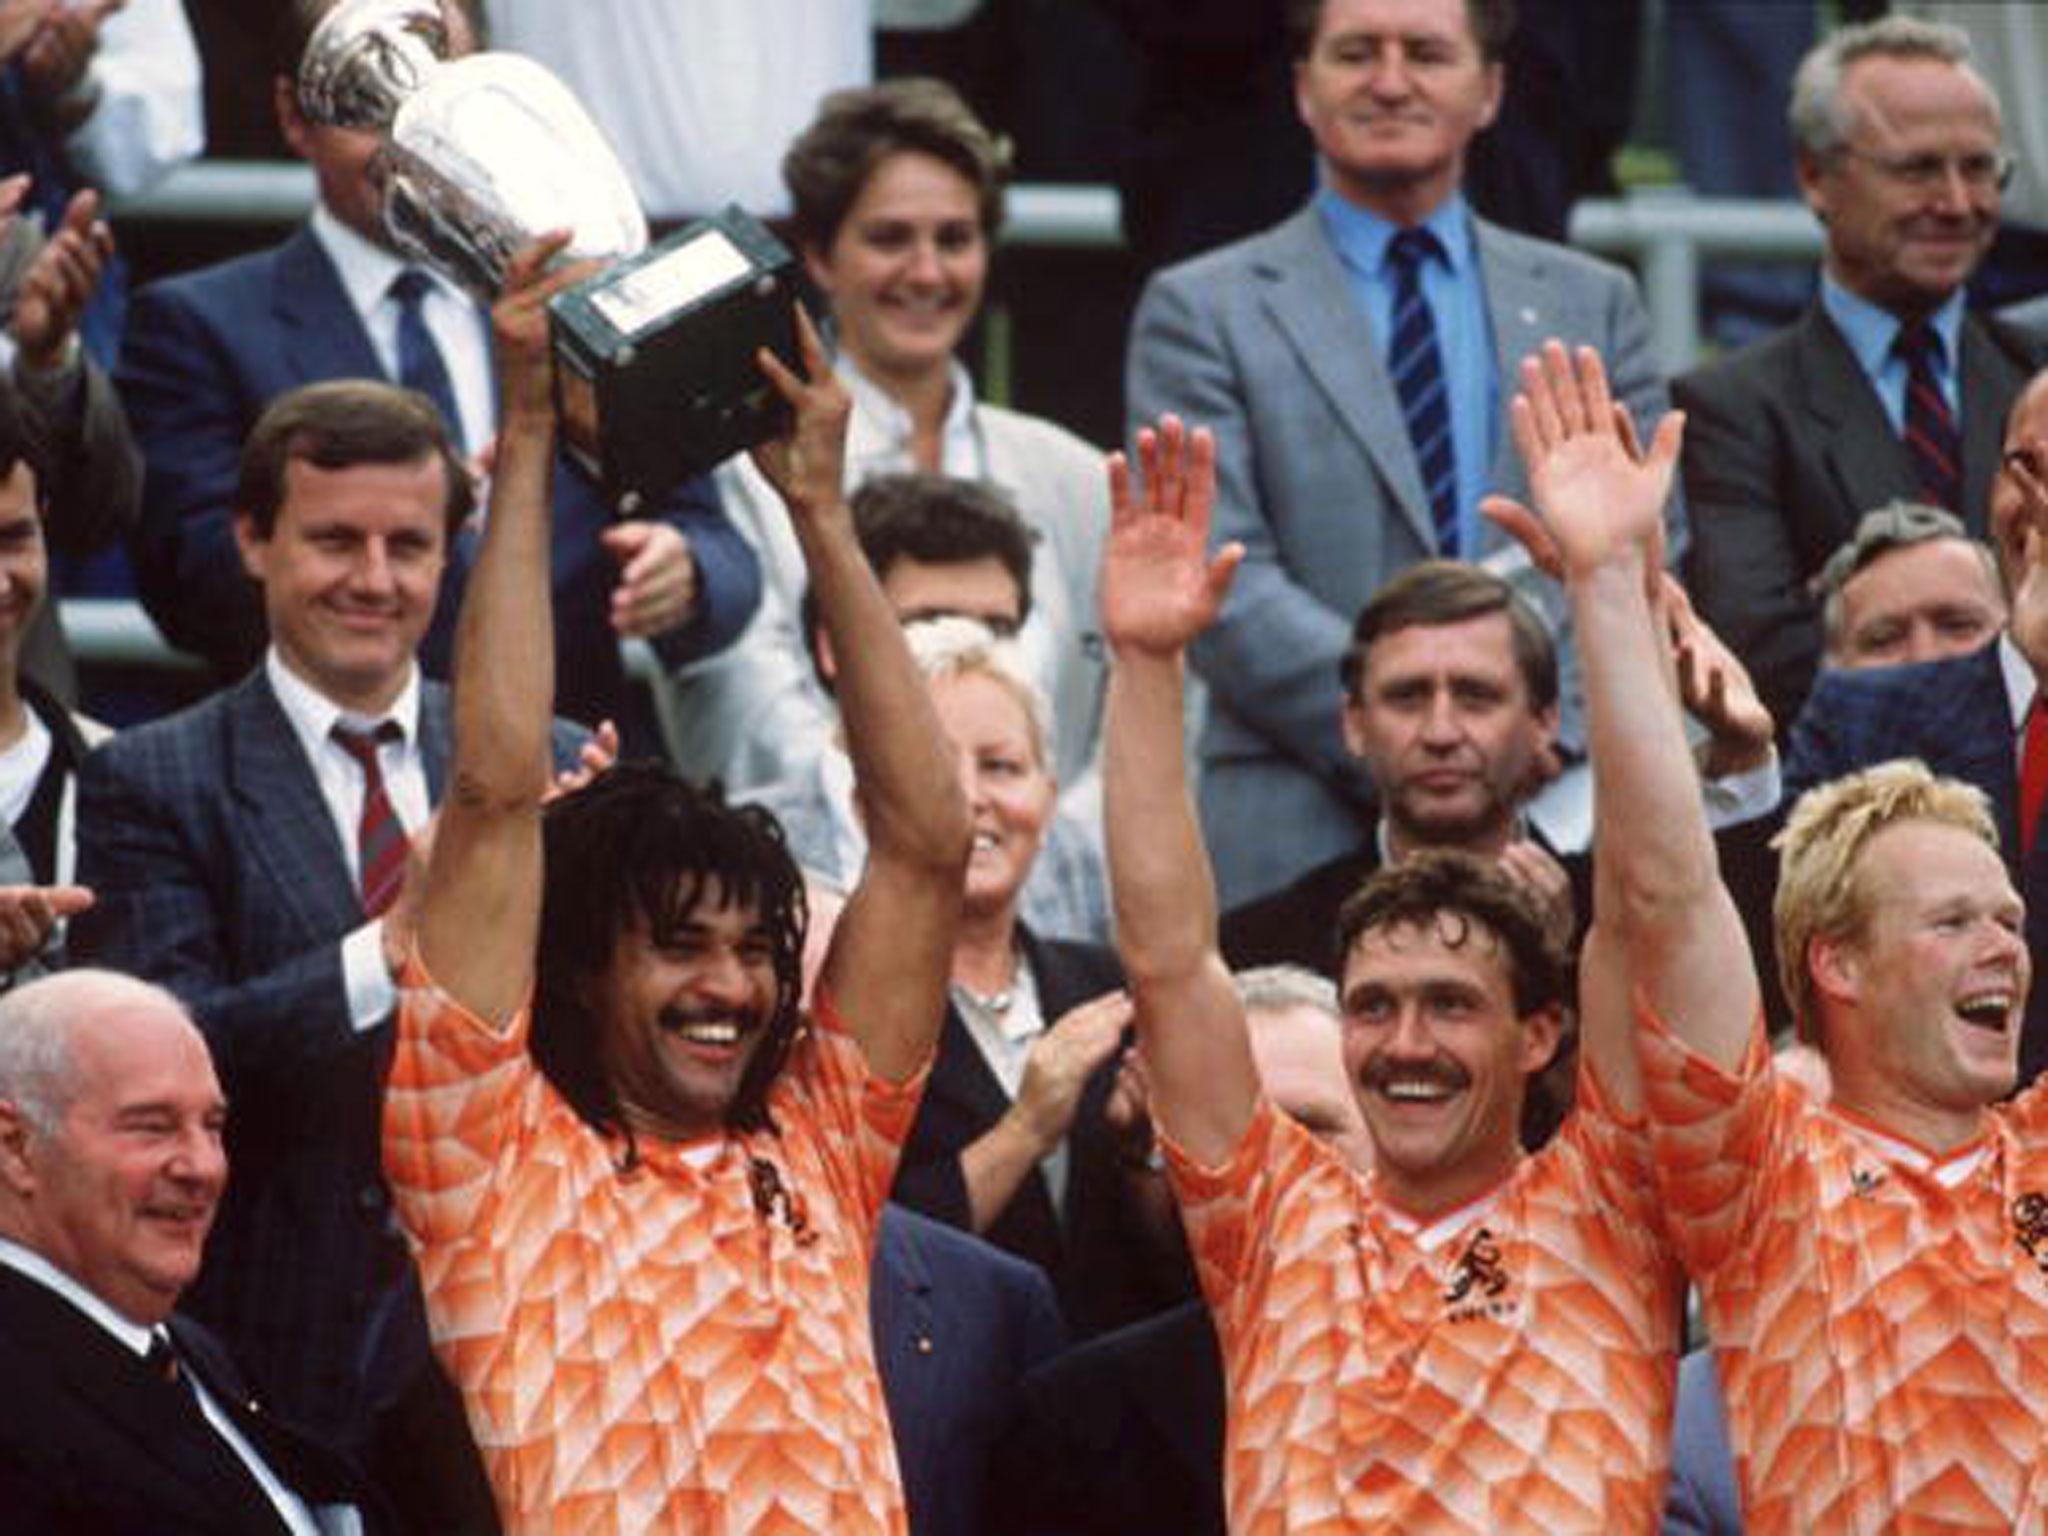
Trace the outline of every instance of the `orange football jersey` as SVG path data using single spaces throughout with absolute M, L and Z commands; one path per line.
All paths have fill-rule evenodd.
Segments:
M 508 1532 L 782 1536 L 901 1536 L 905 1523 L 897 1466 L 870 1338 L 868 1273 L 879 1214 L 922 1082 L 895 1087 L 868 1078 L 860 1052 L 822 997 L 769 1103 L 778 1129 L 683 1146 L 640 1138 L 640 1165 L 621 1172 L 624 1141 L 592 1132 L 537 1070 L 526 1049 L 527 1014 L 494 1031 L 435 988 L 416 959 L 407 971 L 384 1119 L 385 1168 L 419 1264 L 436 1349 L 462 1393 Z
M 1205 1170 L 1168 1148 L 1184 1219 L 1226 1362 L 1225 1494 L 1234 1536 L 1358 1533 L 1651 1532 L 1657 1527 L 1667 1468 L 1682 1282 L 1656 1227 L 1643 1129 L 1616 1121 L 1583 1071 L 1579 1106 L 1554 1141 L 1483 1199 L 1422 1225 L 1394 1208 L 1323 1145 L 1263 1100 L 1247 1137 L 1222 1169 Z
M 1778 1533 L 2008 1533 L 2048 1529 L 2043 1480 L 2048 1456 L 2048 1104 L 2040 1086 L 1990 1115 L 1985 1135 L 1942 1158 L 1814 1100 L 1775 1071 L 1760 1027 L 1738 1073 L 1726 1073 L 1686 1047 L 1659 1021 L 1645 1016 L 1639 1035 L 1659 1174 L 1675 1248 L 1694 1275 L 1715 1349 L 1750 1536 Z

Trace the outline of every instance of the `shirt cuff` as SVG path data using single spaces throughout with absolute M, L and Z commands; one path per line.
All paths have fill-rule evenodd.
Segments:
M 383 923 L 379 918 L 361 926 L 342 939 L 341 953 L 346 1000 L 352 1026 L 359 1032 L 366 1032 L 385 1022 L 395 1009 L 398 998 L 397 988 L 386 966 L 383 949 Z
M 1767 760 L 1759 766 L 1721 777 L 1705 780 L 1702 787 L 1705 810 L 1710 829 L 1718 831 L 1755 820 L 1775 810 L 1782 796 L 1781 764 L 1774 746 Z

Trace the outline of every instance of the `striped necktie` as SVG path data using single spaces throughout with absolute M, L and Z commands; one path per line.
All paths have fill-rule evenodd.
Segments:
M 384 913 L 396 898 L 405 878 L 409 840 L 389 800 L 379 758 L 379 744 L 400 739 L 402 733 L 396 723 L 388 721 L 367 730 L 336 723 L 332 729 L 333 740 L 360 766 L 364 777 L 364 792 L 358 828 L 359 884 L 365 916 L 374 918 Z
M 1892 348 L 1907 364 L 1908 376 L 1903 420 L 1905 445 L 1923 493 L 1931 504 L 1962 513 L 1961 446 L 1956 424 L 1940 385 L 1937 367 L 1943 350 L 1940 335 L 1925 321 L 1915 320 L 1901 326 Z
M 1392 332 L 1388 362 L 1431 511 L 1438 555 L 1456 559 L 1460 552 L 1454 460 L 1448 397 L 1435 321 L 1419 277 L 1425 259 L 1445 259 L 1443 247 L 1431 230 L 1419 227 L 1400 230 L 1390 244 L 1388 258 L 1394 282 Z

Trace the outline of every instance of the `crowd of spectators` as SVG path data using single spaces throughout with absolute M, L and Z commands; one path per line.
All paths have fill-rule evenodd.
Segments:
M 422 0 L 448 53 L 519 50 L 561 74 L 606 129 L 658 233 L 735 200 L 776 223 L 804 273 L 795 358 L 760 357 L 781 431 L 624 519 L 558 439 L 548 302 L 591 271 L 537 231 L 489 302 L 404 252 L 384 226 L 377 136 L 308 113 L 294 74 L 332 0 L 0 0 L 0 1381 L 0 1532 L 796 1532 L 1012 1536 L 1344 1530 L 2005 1531 L 2039 1526 L 2048 1335 L 2048 988 L 2032 985 L 2048 917 L 2048 325 L 1974 302 L 2027 288 L 2028 240 L 2001 237 L 2030 27 L 1986 68 L 1984 7 L 1923 4 L 1825 31 L 1810 8 L 1699 4 L 1672 33 L 1716 52 L 1678 104 L 1681 143 L 1736 184 L 1796 189 L 1825 241 L 1810 300 L 1736 272 L 1713 295 L 1748 341 L 1667 378 L 1632 275 L 1561 243 L 1565 207 L 1608 174 L 1646 11 L 1505 0 L 1045 5 L 1128 52 L 1127 234 L 1145 277 L 1125 334 L 1121 440 L 986 399 L 972 366 L 1018 151 L 981 66 L 1019 23 L 1001 4 Z M 317 205 L 282 239 L 130 289 L 100 199 L 141 190 L 199 151 L 206 118 L 239 150 L 307 161 Z M 52 565 L 116 547 L 161 634 L 207 669 L 199 702 L 113 732 L 86 713 L 54 616 Z M 1785 125 L 1712 154 L 1720 68 L 1764 70 Z M 878 44 L 957 76 L 875 76 Z M 626 665 L 644 641 L 662 709 Z

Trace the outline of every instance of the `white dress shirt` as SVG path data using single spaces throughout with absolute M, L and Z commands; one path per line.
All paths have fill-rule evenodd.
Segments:
M 446 277 L 422 265 L 432 281 L 422 304 L 423 318 L 445 363 L 462 421 L 461 451 L 473 456 L 491 441 L 496 431 L 496 409 L 486 317 L 476 304 Z M 349 301 L 366 329 L 387 380 L 397 380 L 399 305 L 389 292 L 392 281 L 409 265 L 399 255 L 372 242 L 346 225 L 322 204 L 316 207 L 309 222 L 313 233 L 336 267 Z

